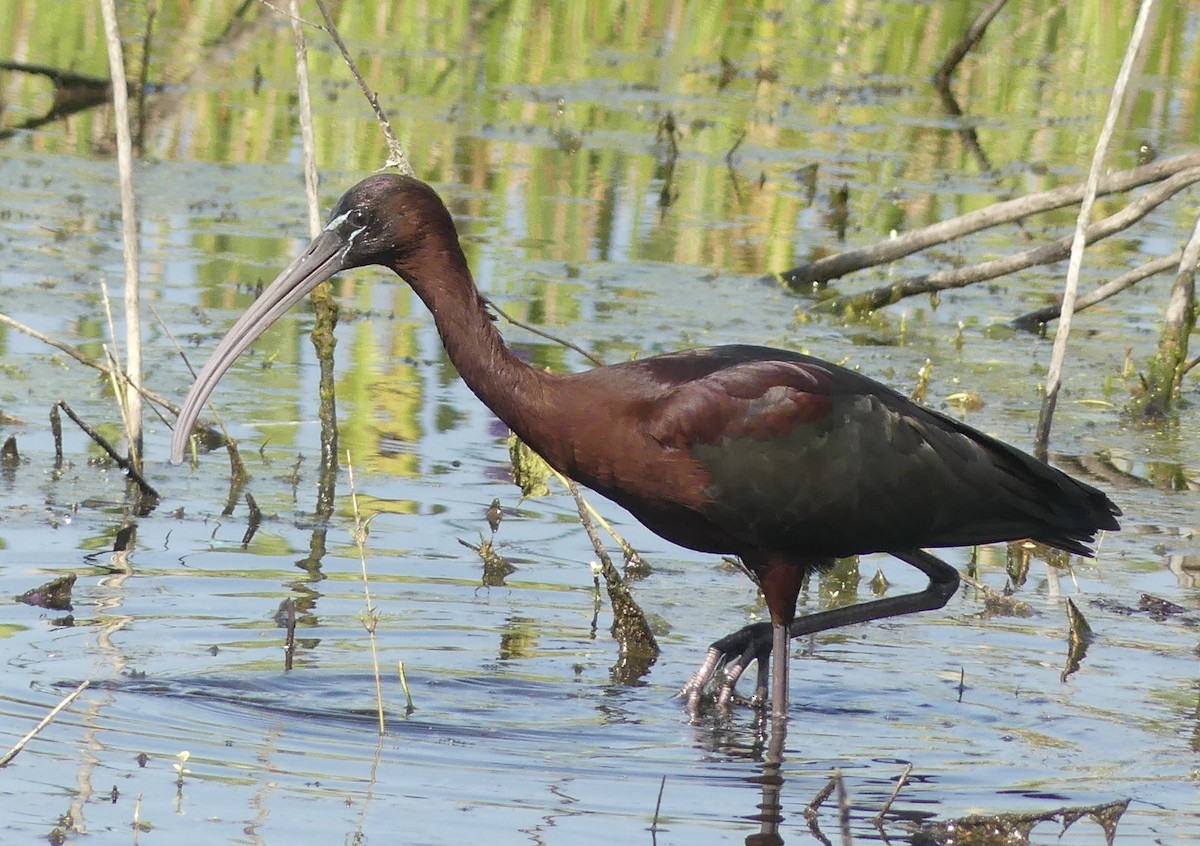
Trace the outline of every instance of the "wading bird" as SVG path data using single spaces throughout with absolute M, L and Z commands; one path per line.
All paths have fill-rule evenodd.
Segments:
M 434 189 L 414 178 L 380 173 L 358 183 L 339 200 L 321 234 L 270 285 L 220 342 L 190 390 L 173 433 L 171 461 L 179 463 L 202 407 L 230 365 L 264 330 L 323 281 L 346 269 L 381 264 L 405 280 L 429 308 L 448 356 L 469 388 L 512 431 L 562 473 L 616 502 L 659 536 L 694 551 L 737 555 L 759 580 L 772 621 L 750 626 L 712 644 L 703 665 L 681 691 L 694 711 L 704 687 L 724 668 L 721 701 L 728 702 L 738 677 L 757 660 L 756 700 L 765 702 L 769 655 L 772 717 L 787 715 L 788 637 L 943 606 L 958 588 L 958 571 L 924 550 L 1028 538 L 1085 556 L 1098 529 L 1117 530 L 1119 510 L 1104 493 L 956 420 L 920 405 L 870 378 L 813 357 L 767 347 L 735 345 L 670 353 L 567 375 L 548 373 L 524 363 L 504 344 L 472 279 L 452 218 Z M 921 570 L 930 580 L 922 591 L 794 618 L 798 595 L 806 575 L 829 567 L 837 557 L 885 551 Z

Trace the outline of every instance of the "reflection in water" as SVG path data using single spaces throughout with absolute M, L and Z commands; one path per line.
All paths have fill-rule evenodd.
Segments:
M 782 763 L 785 746 L 787 721 L 783 719 L 772 719 L 766 757 L 762 764 L 762 773 L 748 780 L 761 786 L 761 801 L 758 806 L 759 812 L 747 818 L 760 823 L 760 831 L 746 837 L 746 846 L 775 846 L 784 842 L 780 832 L 780 826 L 784 819 L 781 806 L 781 798 L 783 783 Z
M 535 656 L 540 636 L 539 626 L 534 618 L 523 616 L 514 615 L 509 617 L 500 635 L 498 654 L 498 660 L 502 662 L 527 659 Z

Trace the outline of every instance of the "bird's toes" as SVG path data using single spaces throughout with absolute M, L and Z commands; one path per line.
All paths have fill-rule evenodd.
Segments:
M 699 711 L 700 699 L 704 691 L 717 673 L 725 658 L 716 648 L 710 647 L 701 665 L 676 694 L 676 698 L 680 698 L 686 700 L 688 712 L 694 715 Z
M 701 665 L 677 693 L 676 697 L 685 700 L 687 712 L 694 717 L 698 715 L 707 690 L 713 684 L 715 705 L 720 712 L 728 711 L 734 703 L 747 702 L 752 705 L 760 705 L 766 701 L 769 660 L 772 647 L 770 624 L 749 625 L 713 643 L 709 648 Z M 738 695 L 735 687 L 751 665 L 757 663 L 758 668 L 754 695 L 748 700 Z

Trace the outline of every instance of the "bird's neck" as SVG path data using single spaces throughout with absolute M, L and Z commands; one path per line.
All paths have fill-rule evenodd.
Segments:
M 490 316 L 463 260 L 459 262 L 453 261 L 436 276 L 417 279 L 406 277 L 432 314 L 440 337 L 451 361 L 468 387 L 493 413 L 522 439 L 537 449 L 539 422 L 547 419 L 556 377 L 523 362 L 508 348 Z

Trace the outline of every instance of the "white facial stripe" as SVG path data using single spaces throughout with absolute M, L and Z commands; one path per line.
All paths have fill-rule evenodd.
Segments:
M 349 211 L 331 220 L 325 227 L 324 231 L 329 232 L 338 228 L 347 219 L 351 212 Z
M 353 247 L 356 239 L 362 232 L 364 232 L 366 227 L 360 227 L 349 235 L 346 240 L 346 245 L 341 252 L 341 257 L 344 258 Z

